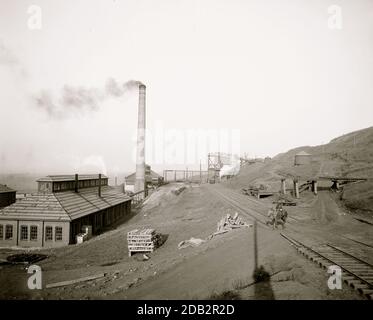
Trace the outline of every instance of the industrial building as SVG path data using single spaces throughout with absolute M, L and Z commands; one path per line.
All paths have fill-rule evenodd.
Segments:
M 0 247 L 18 246 L 23 247 L 59 247 L 76 242 L 76 236 L 81 233 L 83 226 L 90 226 L 93 234 L 99 234 L 103 228 L 108 226 L 130 213 L 131 209 L 131 198 L 121 191 L 109 186 L 107 177 L 100 175 L 54 175 L 37 180 L 38 186 L 38 192 L 30 195 L 0 210 Z
M 2 208 L 10 205 L 16 201 L 16 190 L 14 190 L 5 185 L 0 184 L 0 209 Z
M 300 165 L 306 165 L 311 163 L 312 158 L 311 154 L 309 154 L 303 151 L 302 151 L 298 153 L 297 153 L 294 158 L 294 164 L 295 166 Z
M 161 185 L 163 182 L 164 178 L 160 175 L 154 171 L 153 171 L 149 165 L 145 165 L 145 180 L 147 188 L 152 188 L 150 187 Z M 125 190 L 128 191 L 133 192 L 135 191 L 136 177 L 136 172 L 133 173 L 125 177 Z
M 240 168 L 243 163 L 242 158 L 238 159 L 234 162 L 234 158 L 231 154 L 219 152 L 212 153 L 208 153 L 208 182 L 211 183 L 220 182 L 222 175 L 227 176 L 233 176 L 237 174 Z

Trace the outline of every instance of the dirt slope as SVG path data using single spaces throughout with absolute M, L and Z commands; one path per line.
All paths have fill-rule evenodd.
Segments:
M 235 190 L 246 187 L 250 184 L 264 184 L 268 189 L 276 191 L 280 190 L 280 181 L 281 175 L 295 175 L 301 177 L 301 182 L 306 180 L 311 177 L 324 176 L 360 177 L 369 179 L 368 181 L 345 186 L 340 198 L 348 209 L 371 216 L 373 216 L 373 127 L 350 133 L 334 139 L 327 144 L 313 147 L 307 146 L 300 147 L 278 155 L 267 163 L 256 163 L 242 168 L 238 176 L 225 183 Z M 294 155 L 301 151 L 304 151 L 312 155 L 312 161 L 310 165 L 294 166 Z

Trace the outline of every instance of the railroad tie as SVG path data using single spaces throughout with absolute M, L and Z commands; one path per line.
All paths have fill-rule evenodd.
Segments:
M 325 269 L 332 265 L 338 265 L 342 270 L 342 281 L 351 287 L 364 297 L 373 301 L 373 287 L 372 283 L 373 279 L 373 266 L 367 262 L 346 252 L 341 249 L 328 245 L 331 249 L 319 251 L 316 249 L 311 248 L 300 242 L 287 236 L 283 235 L 291 244 L 296 244 L 296 250 L 301 254 L 320 266 Z

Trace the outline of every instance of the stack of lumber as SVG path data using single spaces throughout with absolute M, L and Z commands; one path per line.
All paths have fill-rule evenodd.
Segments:
M 243 194 L 251 196 L 255 196 L 259 191 L 259 189 L 258 188 L 250 187 L 248 188 L 243 188 L 242 191 Z
M 247 188 L 242 188 L 242 193 L 248 195 L 253 196 L 257 196 L 257 194 L 266 190 L 267 190 L 266 186 L 262 184 L 258 186 L 253 185 L 249 185 L 249 187 Z
M 299 187 L 299 191 L 300 193 L 305 191 L 309 189 L 312 184 L 311 182 L 308 182 L 303 184 Z
M 282 199 L 284 200 L 274 201 L 272 203 L 277 205 L 278 204 L 280 203 L 281 204 L 284 206 L 296 206 L 297 204 L 296 202 L 286 199 Z
M 269 191 L 264 185 L 260 185 L 260 187 L 254 187 L 244 188 L 241 190 L 243 194 L 250 196 L 253 196 L 257 198 L 274 195 L 275 194 L 279 192 L 275 191 Z
M 242 221 L 241 216 L 240 218 L 238 214 L 237 211 L 233 217 L 229 214 L 228 214 L 224 217 L 218 222 L 217 231 L 215 234 L 223 233 L 233 229 L 242 227 L 246 226 L 247 227 L 252 226 Z
M 129 256 L 131 256 L 133 252 L 153 252 L 155 248 L 161 244 L 161 239 L 160 234 L 157 234 L 154 229 L 136 229 L 127 233 L 127 237 L 128 245 Z

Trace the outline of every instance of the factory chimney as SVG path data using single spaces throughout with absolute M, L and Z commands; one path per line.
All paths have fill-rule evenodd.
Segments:
M 146 111 L 145 107 L 146 97 L 146 86 L 143 84 L 139 84 L 139 91 L 138 120 L 137 143 L 136 171 L 135 192 L 138 192 L 146 189 L 145 180 L 145 139 L 146 117 Z
M 98 177 L 99 182 L 98 191 L 98 196 L 101 197 L 101 189 L 102 177 L 101 172 Z
M 75 190 L 76 194 L 78 191 L 78 187 L 79 183 L 78 174 L 75 174 Z

